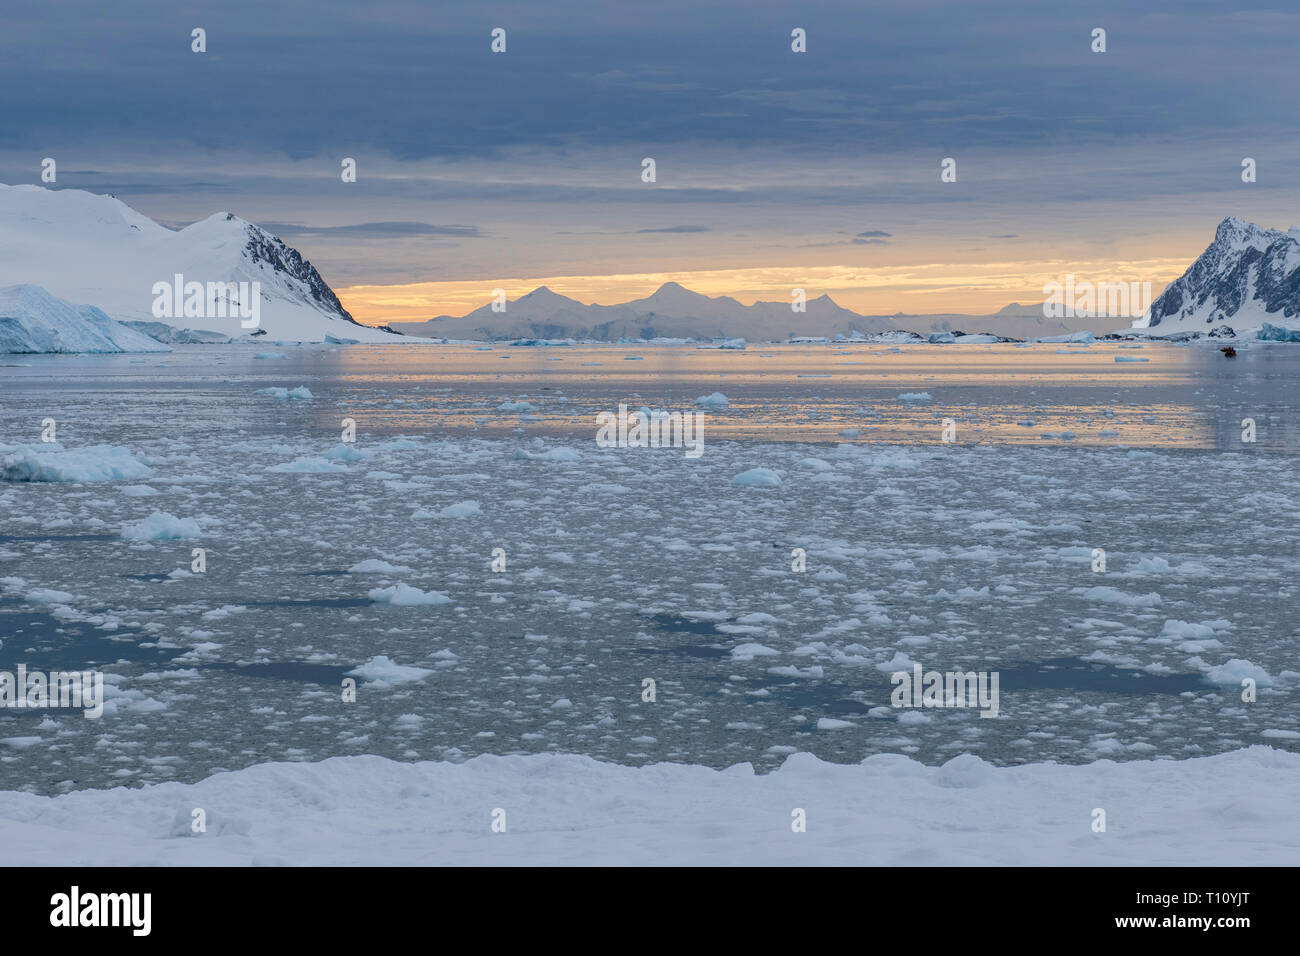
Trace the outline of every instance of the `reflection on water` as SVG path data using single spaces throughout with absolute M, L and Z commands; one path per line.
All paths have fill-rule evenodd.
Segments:
M 1245 347 L 1231 363 L 1210 348 L 1099 343 L 1090 346 L 997 344 L 976 346 L 776 345 L 737 351 L 673 346 L 480 347 L 470 346 L 285 347 L 288 360 L 254 361 L 255 348 L 189 346 L 160 359 L 131 356 L 34 357 L 31 366 L 3 372 L 7 395 L 37 399 L 50 380 L 48 364 L 58 361 L 62 404 L 83 402 L 87 417 L 102 418 L 111 407 L 113 424 L 135 431 L 181 433 L 188 426 L 223 425 L 268 430 L 289 423 L 329 436 L 346 415 L 368 434 L 527 434 L 594 438 L 596 414 L 619 405 L 687 411 L 698 397 L 721 391 L 730 406 L 706 409 L 706 439 L 924 444 L 941 442 L 944 419 L 952 419 L 959 444 L 1114 445 L 1297 452 L 1300 447 L 1285 391 L 1300 375 L 1300 348 Z M 269 386 L 309 386 L 312 402 L 255 401 L 261 420 L 243 421 L 251 392 Z M 1242 419 L 1256 421 L 1256 445 L 1242 445 Z

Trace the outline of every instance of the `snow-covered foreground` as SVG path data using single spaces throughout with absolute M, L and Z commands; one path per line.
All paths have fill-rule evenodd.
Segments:
M 757 776 L 747 764 L 721 770 L 663 763 L 633 769 L 576 755 L 482 756 L 461 764 L 439 762 L 399 763 L 375 756 L 339 757 L 315 764 L 262 764 L 188 785 L 168 783 L 135 790 L 85 791 L 54 797 L 0 793 L 0 843 L 13 858 L 36 864 L 91 865 L 606 864 L 610 865 L 737 864 L 935 865 L 1294 865 L 1300 857 L 1300 834 L 1294 825 L 1294 800 L 1300 789 L 1300 755 L 1257 746 L 1217 756 L 1180 761 L 1098 762 L 1083 766 L 1033 765 L 997 769 L 973 756 L 960 756 L 940 767 L 928 767 L 900 755 L 878 754 L 857 765 L 828 764 L 806 754 L 792 755 L 776 772 Z M 194 810 L 206 814 L 206 831 L 193 832 Z M 1106 832 L 1094 831 L 1095 810 L 1105 810 Z M 794 832 L 795 810 L 805 811 L 806 832 Z M 506 832 L 493 832 L 494 813 Z

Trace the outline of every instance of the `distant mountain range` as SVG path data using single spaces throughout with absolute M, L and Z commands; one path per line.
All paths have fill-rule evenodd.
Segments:
M 264 335 L 269 340 L 356 343 L 410 342 L 402 335 L 441 340 L 567 339 L 593 341 L 668 339 L 773 341 L 911 332 L 927 337 L 935 333 L 960 332 L 1020 339 L 1060 337 L 1083 329 L 1101 333 L 1124 325 L 1118 317 L 1045 318 L 1043 305 L 1013 303 L 990 315 L 926 314 L 862 315 L 841 306 L 826 294 L 807 300 L 805 312 L 793 312 L 789 301 L 742 303 L 729 296 L 709 297 L 669 281 L 647 297 L 613 305 L 585 304 L 542 286 L 506 304 L 502 313 L 487 304 L 462 316 L 374 327 L 357 324 L 316 269 L 300 253 L 260 227 L 228 213 L 218 213 L 180 230 L 169 230 L 114 198 L 81 191 L 0 185 L 0 287 L 36 287 L 65 302 L 56 306 L 29 288 L 10 294 L 11 339 L 23 347 L 47 340 L 99 342 L 102 336 L 135 342 L 99 321 L 99 315 L 66 310 L 83 304 L 163 343 L 218 342 Z M 1300 228 L 1281 233 L 1231 216 L 1220 222 L 1213 242 L 1182 276 L 1169 284 L 1132 328 L 1141 334 L 1180 337 L 1261 331 L 1263 338 L 1300 339 Z M 155 286 L 179 275 L 187 282 L 260 285 L 260 319 L 256 328 L 242 326 L 239 317 L 154 314 Z
M 442 316 L 422 323 L 393 323 L 392 328 L 410 335 L 458 340 L 568 339 L 604 341 L 664 338 L 707 340 L 737 338 L 759 341 L 778 341 L 799 337 L 825 338 L 906 330 L 923 334 L 958 331 L 1021 338 L 1058 336 L 1086 326 L 1044 318 L 1042 306 L 1013 303 L 995 314 L 863 315 L 838 305 L 828 294 L 807 301 L 805 313 L 793 312 L 789 302 L 758 302 L 747 306 L 728 296 L 712 297 L 696 293 L 675 282 L 666 282 L 650 296 L 615 305 L 587 305 L 542 286 L 506 304 L 505 312 L 496 312 L 488 304 L 460 317 Z

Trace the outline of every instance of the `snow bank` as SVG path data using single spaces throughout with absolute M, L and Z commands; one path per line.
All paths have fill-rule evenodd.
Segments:
M 722 771 L 676 763 L 630 768 L 575 755 L 481 756 L 462 762 L 399 763 L 377 756 L 336 757 L 319 763 L 268 763 L 214 776 L 195 784 L 171 783 L 42 797 L 20 792 L 0 792 L 0 840 L 14 859 L 56 859 L 63 865 L 573 865 L 1029 865 L 1240 865 L 1245 846 L 1252 865 L 1291 865 L 1300 853 L 1300 834 L 1294 824 L 1294 794 L 1300 791 L 1300 755 L 1260 745 L 1220 755 L 1179 761 L 1100 761 L 1084 765 L 1035 764 L 998 769 L 971 755 L 960 755 L 941 767 L 927 767 L 901 755 L 876 755 L 856 765 L 828 764 L 806 754 L 791 755 L 777 772 L 759 776 L 744 764 Z M 197 806 L 242 825 L 196 835 L 171 823 Z M 382 678 L 399 666 L 378 658 L 358 669 Z M 1106 810 L 1107 832 L 1092 833 L 1092 810 Z M 791 832 L 793 809 L 807 812 L 807 832 Z M 506 811 L 506 833 L 491 832 L 493 809 Z
M 153 476 L 151 469 L 132 455 L 128 449 L 120 446 L 98 445 L 69 450 L 56 443 L 38 445 L 0 445 L 0 480 L 38 482 L 80 482 L 141 479 Z

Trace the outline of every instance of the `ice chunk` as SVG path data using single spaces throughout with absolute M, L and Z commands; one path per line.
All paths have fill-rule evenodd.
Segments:
M 202 534 L 198 522 L 191 518 L 179 518 L 167 512 L 154 512 L 147 517 L 136 522 L 125 524 L 120 535 L 125 539 L 139 541 L 187 539 L 196 538 Z
M 368 592 L 369 599 L 375 603 L 396 606 L 436 606 L 450 603 L 451 599 L 445 594 L 435 591 L 426 591 L 401 583 L 390 587 L 373 589 Z
M 82 482 L 148 478 L 153 476 L 151 469 L 132 455 L 128 449 L 118 446 L 98 445 L 66 450 L 55 442 L 45 446 L 36 445 L 20 446 L 0 445 L 0 479 L 7 481 L 28 482 Z
M 269 396 L 281 400 L 310 400 L 314 398 L 313 393 L 304 385 L 290 389 L 281 387 L 270 387 L 257 390 L 256 394 Z
M 780 476 L 774 471 L 763 468 L 753 468 L 734 476 L 731 483 L 735 485 L 757 487 L 776 487 L 782 484 Z
M 432 669 L 400 665 L 388 657 L 381 655 L 372 658 L 367 662 L 347 672 L 351 676 L 361 677 L 365 682 L 384 686 L 419 681 L 433 673 Z

